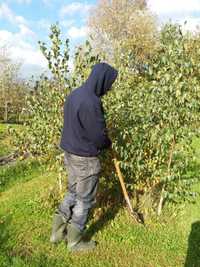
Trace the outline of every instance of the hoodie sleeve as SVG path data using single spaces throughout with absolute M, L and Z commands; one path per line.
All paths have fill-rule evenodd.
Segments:
M 86 133 L 87 138 L 95 144 L 97 148 L 101 150 L 107 148 L 111 146 L 111 141 L 108 137 L 107 132 L 106 125 L 103 113 L 101 107 L 101 105 L 96 106 L 89 106 L 85 104 L 82 104 L 79 111 L 79 116 L 80 122 Z

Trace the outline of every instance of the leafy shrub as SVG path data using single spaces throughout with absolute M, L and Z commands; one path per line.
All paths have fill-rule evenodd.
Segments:
M 61 133 L 63 122 L 63 107 L 65 98 L 71 90 L 78 86 L 86 78 L 91 67 L 94 63 L 99 61 L 98 56 L 92 55 L 90 44 L 86 42 L 85 46 L 78 48 L 75 54 L 74 70 L 72 74 L 69 74 L 69 40 L 61 41 L 60 36 L 61 32 L 57 24 L 51 27 L 50 39 L 51 43 L 51 47 L 48 49 L 46 44 L 42 42 L 39 42 L 41 50 L 43 53 L 49 64 L 49 69 L 51 73 L 50 79 L 42 75 L 40 80 L 36 82 L 33 92 L 27 97 L 26 106 L 23 113 L 25 120 L 24 130 L 21 134 L 13 130 L 15 134 L 16 145 L 20 148 L 21 153 L 29 152 L 35 156 L 43 156 L 49 159 L 54 158 L 55 154 L 59 154 L 59 140 Z
M 151 207 L 155 207 L 160 214 L 165 199 L 177 202 L 192 199 L 196 195 L 191 191 L 192 185 L 200 178 L 194 176 L 193 172 L 189 171 L 190 165 L 194 160 L 194 155 L 190 145 L 193 137 L 198 135 L 198 127 L 194 127 L 199 123 L 200 100 L 199 63 L 192 53 L 191 44 L 194 45 L 194 37 L 182 33 L 180 27 L 175 25 L 166 25 L 160 33 L 160 49 L 153 59 L 149 59 L 143 66 L 138 66 L 131 53 L 127 56 L 121 54 L 116 63 L 119 75 L 114 87 L 103 100 L 109 131 L 113 141 L 113 149 L 121 163 L 121 167 L 129 187 L 136 193 L 137 199 L 142 195 L 151 200 Z M 17 138 L 21 151 L 29 151 L 34 155 L 44 156 L 48 158 L 57 158 L 61 164 L 62 159 L 58 146 L 62 124 L 64 97 L 74 88 L 80 85 L 87 77 L 92 66 L 101 59 L 94 53 L 87 41 L 84 47 L 79 47 L 75 55 L 74 69 L 69 75 L 68 64 L 69 57 L 68 40 L 64 44 L 64 48 L 61 48 L 60 31 L 56 24 L 51 29 L 50 38 L 52 42 L 52 46 L 49 50 L 44 43 L 40 43 L 43 52 L 49 63 L 49 67 L 52 73 L 52 79 L 42 78 L 37 84 L 37 88 L 28 99 L 26 111 L 27 119 L 24 135 Z M 113 157 L 112 151 L 102 154 L 104 176 L 110 176 L 109 183 L 115 182 L 115 172 L 110 163 Z
M 147 62 L 146 67 L 141 71 L 133 67 L 134 63 L 128 57 L 127 68 L 120 69 L 120 76 L 114 90 L 106 97 L 104 105 L 107 113 L 108 124 L 111 129 L 113 142 L 113 146 L 119 157 L 123 171 L 127 180 L 132 186 L 138 194 L 153 194 L 158 208 L 158 213 L 160 213 L 163 202 L 166 198 L 177 202 L 177 201 L 189 199 L 195 195 L 191 192 L 191 185 L 200 177 L 193 177 L 193 173 L 188 172 L 189 165 L 193 160 L 193 152 L 191 148 L 192 137 L 199 134 L 199 129 L 194 127 L 199 121 L 200 101 L 200 85 L 198 77 L 194 74 L 199 72 L 198 65 L 193 61 L 186 48 L 187 45 L 190 40 L 188 36 L 184 36 L 178 26 L 170 25 L 166 25 L 161 33 L 160 47 L 160 51 L 151 61 Z

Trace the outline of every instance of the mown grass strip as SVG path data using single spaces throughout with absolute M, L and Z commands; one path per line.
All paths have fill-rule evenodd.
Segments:
M 128 267 L 157 266 L 167 267 L 172 266 L 183 266 L 187 255 L 187 244 L 190 231 L 190 227 L 185 228 L 184 232 L 179 228 L 180 218 L 184 223 L 184 218 L 188 216 L 188 213 L 181 216 L 183 217 L 168 218 L 170 213 L 163 214 L 159 222 L 153 220 L 147 228 L 133 223 L 126 210 L 120 209 L 114 218 L 110 215 L 110 221 L 105 225 L 96 229 L 94 236 L 99 244 L 96 250 L 90 253 L 74 255 L 68 252 L 64 243 L 54 246 L 49 243 L 49 238 L 51 227 L 52 217 L 54 210 L 43 206 L 43 199 L 44 191 L 51 187 L 55 184 L 56 172 L 46 173 L 33 175 L 31 180 L 21 183 L 15 184 L 2 194 L 0 201 L 0 212 L 2 220 L 2 231 L 4 238 L 0 243 L 4 244 L 1 250 L 2 259 L 3 263 L 10 262 L 10 266 L 27 266 L 34 267 L 38 266 L 59 267 L 69 266 L 70 267 L 94 267 L 105 266 L 109 267 L 118 266 L 120 267 L 124 266 Z M 93 218 L 88 225 L 89 229 L 101 218 Z M 190 214 L 191 223 L 194 215 Z M 200 211 L 199 206 L 189 207 L 195 207 Z M 9 238 L 4 237 L 8 234 Z

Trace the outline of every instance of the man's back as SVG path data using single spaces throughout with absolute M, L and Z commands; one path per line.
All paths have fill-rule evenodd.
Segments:
M 98 155 L 101 149 L 108 147 L 111 143 L 106 134 L 106 126 L 103 114 L 101 103 L 100 96 L 104 95 L 110 88 L 117 76 L 117 73 L 115 69 L 104 63 L 96 64 L 87 81 L 79 88 L 75 89 L 66 99 L 64 109 L 64 124 L 61 141 L 60 145 L 62 149 L 70 153 L 75 154 L 81 156 L 94 156 Z

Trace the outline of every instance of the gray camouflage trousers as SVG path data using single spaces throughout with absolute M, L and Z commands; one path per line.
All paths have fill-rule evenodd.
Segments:
M 96 200 L 95 198 L 99 181 L 99 174 L 101 169 L 100 162 L 98 157 L 84 157 L 65 152 L 64 159 L 65 166 L 68 171 L 68 190 L 62 202 L 59 206 L 58 210 L 66 219 L 68 221 L 78 228 L 81 232 L 84 230 L 88 217 L 89 212 L 92 206 L 95 204 Z

